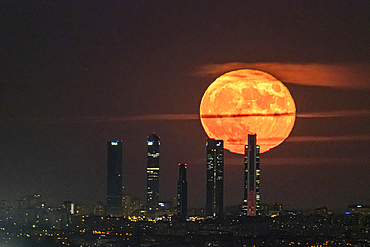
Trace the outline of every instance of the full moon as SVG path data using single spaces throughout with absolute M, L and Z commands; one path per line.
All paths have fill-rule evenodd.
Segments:
M 260 153 L 266 152 L 282 143 L 289 135 L 294 125 L 296 113 L 296 109 L 294 101 L 289 91 L 284 84 L 271 75 L 262 71 L 247 69 L 243 69 L 229 72 L 217 78 L 207 89 L 202 98 L 200 106 L 200 117 L 202 125 L 209 138 L 216 139 L 224 141 L 224 148 L 234 153 L 240 154 L 244 154 L 244 146 L 248 144 L 248 134 L 257 134 L 257 143 L 260 147 Z

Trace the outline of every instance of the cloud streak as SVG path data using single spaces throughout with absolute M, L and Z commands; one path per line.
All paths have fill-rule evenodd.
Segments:
M 354 88 L 370 88 L 370 80 L 368 73 L 370 70 L 370 64 L 345 64 L 339 65 L 317 64 L 301 64 L 279 63 L 251 63 L 231 62 L 233 63 L 215 64 L 206 65 L 194 74 L 202 76 L 219 76 L 231 70 L 244 69 L 246 68 L 260 70 L 267 72 L 271 74 L 281 81 L 297 84 L 313 86 L 343 87 Z
M 264 157 L 264 153 L 262 155 L 261 165 L 266 166 L 279 166 L 283 165 L 283 166 L 287 165 L 291 166 L 308 165 L 335 165 L 356 164 L 360 164 L 367 165 L 370 161 L 368 157 L 359 156 L 347 158 L 348 157 Z M 225 162 L 225 166 L 244 166 L 244 160 L 243 155 L 237 155 L 239 156 L 228 157 Z M 188 161 L 188 163 L 197 166 L 203 166 L 205 161 L 204 158 L 198 157 L 200 158 L 195 158 Z
M 199 121 L 199 114 L 147 114 L 145 115 L 123 116 L 118 117 L 106 116 L 85 117 L 77 118 L 68 118 L 64 117 L 58 118 L 33 118 L 23 119 L 18 123 L 38 124 L 44 124 L 48 125 L 53 124 L 88 124 L 111 123 L 131 122 L 150 121 Z M 286 139 L 285 142 L 292 143 L 317 142 L 370 142 L 370 134 L 366 134 L 364 135 L 354 135 L 332 136 L 291 136 Z M 370 116 L 370 110 L 355 110 L 351 111 L 344 111 L 322 112 L 296 114 L 298 118 L 322 118 L 345 117 L 353 117 Z M 230 117 L 242 117 L 240 116 L 227 116 Z
M 346 135 L 342 136 L 292 136 L 285 140 L 285 142 L 342 142 L 349 141 L 347 142 L 360 141 L 370 141 L 370 135 Z
M 265 165 L 269 166 L 274 165 L 329 165 L 334 165 L 357 164 L 362 164 L 367 165 L 370 161 L 367 157 L 363 157 L 359 156 L 360 157 L 353 157 L 349 158 L 341 157 L 303 157 L 295 157 L 273 158 L 263 158 L 263 163 L 261 160 L 261 165 Z M 226 166 L 231 165 L 241 166 L 244 164 L 242 156 L 240 159 L 236 158 L 231 158 L 227 160 Z
M 297 118 L 332 118 L 355 117 L 365 117 L 370 116 L 370 109 L 364 109 L 360 110 L 343 110 L 337 111 L 319 112 L 297 113 L 298 114 L 292 113 L 287 113 L 265 114 L 231 114 L 218 114 L 214 115 L 210 114 L 206 114 L 202 115 L 202 118 L 231 118 L 236 117 L 234 118 L 247 117 L 257 116 L 266 117 L 275 117 L 288 116 L 292 116 L 296 115 Z
M 90 123 L 122 122 L 150 121 L 192 121 L 200 119 L 199 114 L 142 114 L 144 115 L 121 116 L 103 116 L 81 117 L 72 118 L 68 117 L 52 118 L 33 118 L 21 119 L 20 122 L 24 121 L 29 123 L 40 124 L 67 124 Z M 345 110 L 341 111 L 319 112 L 297 113 L 296 116 L 298 118 L 328 118 L 351 117 L 365 117 L 370 116 L 370 109 L 365 109 L 361 110 Z M 277 117 L 286 115 L 288 116 L 293 115 L 289 113 L 287 114 L 269 114 L 265 115 L 263 114 L 231 115 L 205 115 L 206 118 L 233 117 L 237 118 L 244 117 L 254 116 L 271 117 Z
M 65 124 L 92 123 L 117 122 L 126 122 L 149 121 L 178 121 L 195 120 L 199 120 L 199 114 L 143 114 L 145 115 L 121 116 L 98 116 L 88 117 L 70 118 L 66 117 L 54 118 L 42 118 L 44 119 L 36 118 L 31 118 L 21 120 L 33 123 L 56 124 L 57 123 Z
M 335 111 L 323 112 L 319 112 L 297 113 L 297 115 L 295 115 L 299 118 L 329 118 L 348 117 L 363 117 L 370 116 L 370 109 L 364 109 L 360 110 L 347 110 Z

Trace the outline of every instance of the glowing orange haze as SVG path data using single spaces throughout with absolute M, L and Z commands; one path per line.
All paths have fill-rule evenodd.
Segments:
M 218 64 L 211 64 L 204 67 L 198 72 L 195 74 L 202 75 L 210 75 L 215 76 L 220 75 L 228 71 L 246 68 L 266 71 L 277 77 L 282 81 L 291 83 L 314 86 L 344 87 L 357 88 L 370 88 L 370 80 L 367 72 L 370 71 L 370 63 L 362 64 L 344 64 L 340 65 L 332 64 L 296 64 L 274 63 L 250 63 L 230 62 L 232 63 Z
M 269 74 L 264 72 L 255 70 L 244 69 L 230 72 L 223 75 L 216 79 L 207 89 L 202 98 L 200 108 L 200 116 L 203 127 L 209 137 L 211 138 L 224 140 L 224 148 L 234 153 L 244 154 L 244 145 L 247 145 L 248 134 L 257 134 L 257 144 L 260 145 L 260 152 L 263 153 L 275 147 L 284 141 L 289 135 L 294 125 L 296 109 L 294 101 L 286 87 L 278 80 Z

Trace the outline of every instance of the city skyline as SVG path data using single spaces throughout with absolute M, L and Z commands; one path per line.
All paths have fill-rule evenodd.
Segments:
M 178 216 L 180 220 L 185 221 L 187 217 L 188 199 L 188 195 L 187 190 L 188 186 L 186 178 L 186 172 L 187 164 L 185 163 L 179 163 L 179 177 L 177 189 L 177 216 Z
M 370 157 L 370 83 L 368 75 L 370 68 L 370 25 L 368 18 L 370 7 L 367 0 L 350 2 L 314 1 L 227 1 L 131 1 L 104 3 L 100 1 L 56 2 L 42 0 L 38 3 L 23 1 L 5 1 L 0 3 L 0 28 L 2 49 L 0 53 L 0 167 L 0 199 L 12 201 L 27 195 L 40 194 L 49 202 L 61 204 L 64 200 L 92 204 L 98 201 L 106 202 L 107 191 L 106 170 L 107 140 L 123 140 L 123 160 L 124 193 L 136 196 L 145 202 L 147 195 L 147 136 L 154 131 L 161 135 L 160 194 L 161 200 L 170 201 L 177 196 L 178 163 L 187 163 L 189 207 L 201 207 L 205 205 L 206 184 L 205 151 L 204 144 L 207 138 L 199 119 L 199 109 L 202 96 L 210 84 L 219 76 L 231 70 L 245 68 L 262 70 L 281 80 L 289 90 L 296 104 L 296 120 L 290 136 L 280 145 L 261 155 L 261 203 L 282 203 L 285 208 L 310 209 L 324 206 L 339 211 L 351 204 L 369 205 Z M 242 204 L 244 192 L 244 156 L 224 151 L 224 172 L 225 206 Z
M 217 140 L 208 138 L 206 144 L 207 155 L 206 158 L 206 168 L 207 172 L 206 185 L 206 203 L 205 207 L 206 211 L 206 215 L 210 218 L 218 218 L 223 216 L 224 212 L 224 149 L 224 144 L 223 140 Z
M 107 215 L 118 216 L 122 214 L 122 199 L 123 191 L 122 193 L 123 187 L 123 176 L 122 171 L 123 167 L 123 152 L 122 154 L 123 142 L 121 141 L 108 141 L 107 146 L 107 205 Z
M 257 144 L 257 139 L 256 135 L 248 135 L 248 145 L 245 145 L 244 166 L 244 193 L 243 210 L 246 216 L 255 216 L 260 214 L 260 203 L 261 199 L 260 190 L 260 173 L 261 175 L 260 166 L 260 148 Z
M 147 197 L 146 204 L 149 215 L 155 216 L 158 212 L 159 208 L 160 188 L 159 184 L 160 178 L 160 168 L 159 164 L 160 154 L 159 149 L 160 151 L 160 137 L 153 132 L 150 136 L 147 137 L 147 193 Z

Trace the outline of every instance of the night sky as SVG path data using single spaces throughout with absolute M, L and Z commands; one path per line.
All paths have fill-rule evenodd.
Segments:
M 259 69 L 272 74 L 287 86 L 296 102 L 297 112 L 296 122 L 290 137 L 279 146 L 261 156 L 261 202 L 269 203 L 279 202 L 290 209 L 310 209 L 325 206 L 332 210 L 343 210 L 350 204 L 370 204 L 370 2 L 366 0 L 346 1 L 218 1 L 211 0 L 195 1 L 163 0 L 159 1 L 64 1 L 27 1 L 5 0 L 0 3 L 0 199 L 13 201 L 30 194 L 39 193 L 48 202 L 57 205 L 65 200 L 93 204 L 97 201 L 106 202 L 107 140 L 124 140 L 124 192 L 146 200 L 146 137 L 154 131 L 161 137 L 160 178 L 161 200 L 172 200 L 176 195 L 179 161 L 188 163 L 189 202 L 191 207 L 205 206 L 206 166 L 206 135 L 199 120 L 199 107 L 202 95 L 210 84 L 219 76 L 228 71 L 241 68 Z M 243 198 L 243 156 L 225 152 L 225 205 L 241 205 Z

